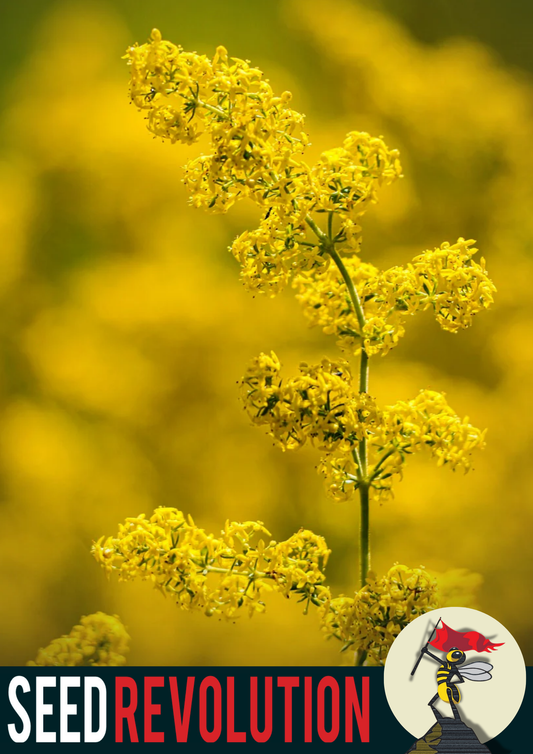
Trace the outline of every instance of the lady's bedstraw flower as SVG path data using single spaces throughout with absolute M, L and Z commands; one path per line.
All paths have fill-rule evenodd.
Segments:
M 336 266 L 332 265 L 324 269 L 301 272 L 294 277 L 293 285 L 310 325 L 321 327 L 326 334 L 334 334 L 341 349 L 357 354 L 363 348 L 368 356 L 385 355 L 397 344 L 405 332 L 404 326 L 408 317 L 420 311 L 431 309 L 443 330 L 454 332 L 470 326 L 474 315 L 492 304 L 495 288 L 486 271 L 483 258 L 478 264 L 472 259 L 477 249 L 471 248 L 475 241 L 460 238 L 454 246 L 444 242 L 440 248 L 425 252 L 415 257 L 405 268 L 397 266 L 381 272 L 372 265 L 361 262 L 357 256 L 347 257 L 344 262 L 357 290 L 363 306 L 365 325 L 360 327 L 342 277 Z
M 347 362 L 332 362 L 325 360 L 318 366 L 300 365 L 300 375 L 283 382 L 279 376 L 281 367 L 277 357 L 273 352 L 270 356 L 262 354 L 253 360 L 241 383 L 244 406 L 254 424 L 268 427 L 269 433 L 283 450 L 295 449 L 309 441 L 318 449 L 332 451 L 339 449 L 349 451 L 372 432 L 372 428 L 377 419 L 377 411 L 374 399 L 366 393 L 356 393 L 351 386 L 351 376 Z
M 225 213 L 238 199 L 249 198 L 262 210 L 258 228 L 244 231 L 231 245 L 247 290 L 274 295 L 292 281 L 308 321 L 335 336 L 341 349 L 361 356 L 358 388 L 353 386 L 348 363 L 325 360 L 318 366 L 301 365 L 299 375 L 282 381 L 280 361 L 273 352 L 254 359 L 241 382 L 242 401 L 253 423 L 264 427 L 284 451 L 310 444 L 326 453 L 319 466 L 329 493 L 336 500 L 348 500 L 358 489 L 361 499 L 360 566 L 361 588 L 353 597 L 333 597 L 324 583 L 324 568 L 329 552 L 323 539 L 305 530 L 277 545 L 260 522 L 228 523 L 219 538 L 208 534 L 174 508 L 159 508 L 151 518 L 128 518 L 116 537 L 103 538 L 93 546 L 94 555 L 108 572 L 117 572 L 122 579 L 143 578 L 174 598 L 181 607 L 232 618 L 243 606 L 251 614 L 264 610 L 265 592 L 298 593 L 304 602 L 318 606 L 325 631 L 356 651 L 359 663 L 382 664 L 395 635 L 416 616 L 439 606 L 436 579 L 425 570 L 396 565 L 380 580 L 369 572 L 368 497 L 391 495 L 392 481 L 401 476 L 407 456 L 427 447 L 439 464 L 469 470 L 472 450 L 484 447 L 484 434 L 453 412 L 442 394 L 424 389 L 416 398 L 380 409 L 368 392 L 368 358 L 376 354 L 386 355 L 404 335 L 407 317 L 431 308 L 441 328 L 453 332 L 470 325 L 475 314 L 491 305 L 495 289 L 482 261 L 473 262 L 473 241 L 460 240 L 414 257 L 411 263 L 382 271 L 360 260 L 361 230 L 359 220 L 381 188 L 402 176 L 398 152 L 367 133 L 351 131 L 340 147 L 325 151 L 313 166 L 303 160 L 308 141 L 301 114 L 291 109 L 289 92 L 277 97 L 260 70 L 218 48 L 213 60 L 162 40 L 156 29 L 147 45 L 130 47 L 127 56 L 132 72 L 131 100 L 147 114 L 148 128 L 159 137 L 188 144 L 204 138 L 206 150 L 185 165 L 184 182 L 194 206 Z
M 471 425 L 468 417 L 460 418 L 448 404 L 444 394 L 429 390 L 421 390 L 417 397 L 410 401 L 400 401 L 386 408 L 383 414 L 383 420 L 373 441 L 375 446 L 386 452 L 394 449 L 399 453 L 413 453 L 427 446 L 440 466 L 448 464 L 454 469 L 470 470 L 471 464 L 470 455 L 474 449 L 484 449 L 486 430 L 482 431 Z
M 371 395 L 354 390 L 348 363 L 324 360 L 321 365 L 311 367 L 302 363 L 299 375 L 284 381 L 280 378 L 281 364 L 273 352 L 269 355 L 263 353 L 253 360 L 241 382 L 241 395 L 246 411 L 255 425 L 267 427 L 269 433 L 283 450 L 295 450 L 308 441 L 318 449 L 327 451 L 327 455 L 321 459 L 317 470 L 324 476 L 327 493 L 337 501 L 348 501 L 364 482 L 381 498 L 389 497 L 394 478 L 401 478 L 406 457 L 427 447 L 440 466 L 447 464 L 453 469 L 470 470 L 472 452 L 485 446 L 485 433 L 470 424 L 468 417 L 460 418 L 448 404 L 443 394 L 424 389 L 412 401 L 400 401 L 381 410 Z M 369 452 L 367 476 L 363 477 L 357 452 L 358 445 L 364 438 Z
M 148 127 L 155 135 L 174 141 L 193 143 L 204 133 L 209 136 L 210 152 L 188 162 L 185 172 L 185 183 L 192 195 L 192 204 L 216 211 L 226 211 L 236 200 L 249 196 L 263 206 L 287 201 L 294 189 L 290 184 L 305 167 L 293 161 L 293 156 L 302 152 L 307 144 L 307 137 L 303 129 L 303 116 L 290 108 L 291 95 L 287 92 L 277 97 L 260 70 L 237 58 L 230 58 L 224 47 L 219 47 L 212 61 L 204 55 L 186 52 L 180 47 L 162 39 L 159 31 L 154 29 L 149 44 L 130 47 L 126 56 L 131 68 L 131 97 L 136 106 L 147 112 Z
M 308 603 L 317 601 L 323 592 L 324 570 L 330 552 L 323 538 L 305 530 L 301 530 L 285 541 L 277 543 L 270 539 L 270 534 L 261 522 L 227 523 L 218 537 L 196 526 L 190 516 L 186 517 L 178 509 L 161 507 L 148 519 L 143 515 L 127 519 L 120 527 L 116 537 L 102 537 L 93 547 L 93 555 L 108 573 L 116 573 L 121 580 L 143 579 L 151 581 L 157 589 L 172 597 L 181 609 L 200 610 L 209 616 L 216 615 L 233 619 L 241 608 L 251 615 L 265 610 L 264 598 L 267 592 L 275 591 L 286 596 L 294 592 Z
M 460 418 L 448 404 L 444 394 L 429 390 L 422 390 L 412 401 L 401 401 L 380 411 L 369 439 L 370 462 L 368 476 L 373 493 L 382 499 L 390 496 L 393 482 L 402 476 L 403 468 L 408 456 L 427 447 L 439 466 L 447 464 L 454 470 L 461 469 L 467 472 L 471 467 L 471 455 L 474 450 L 484 449 L 486 430 L 482 431 L 470 424 L 468 417 Z M 337 501 L 342 502 L 350 499 L 359 486 L 360 479 L 357 464 L 351 454 L 333 453 L 322 459 L 318 468 L 324 477 L 328 494 Z
M 290 108 L 291 95 L 288 91 L 277 97 L 260 70 L 237 58 L 230 58 L 225 48 L 219 46 L 212 60 L 203 55 L 185 52 L 182 48 L 162 39 L 159 30 L 153 30 L 149 44 L 130 46 L 126 55 L 131 71 L 131 99 L 138 108 L 146 112 L 149 131 L 162 138 L 189 144 L 204 136 L 207 143 L 205 152 L 184 165 L 184 182 L 194 206 L 216 212 L 225 212 L 238 200 L 249 198 L 261 208 L 263 217 L 257 229 L 244 232 L 233 244 L 231 251 L 241 264 L 243 282 L 249 290 L 274 295 L 283 288 L 294 273 L 320 267 L 329 259 L 306 223 L 316 213 L 332 212 L 337 218 L 336 240 L 349 254 L 359 248 L 360 228 L 356 221 L 370 203 L 376 201 L 378 187 L 390 183 L 402 174 L 397 150 L 389 150 L 383 141 L 364 132 L 352 131 L 346 137 L 342 147 L 324 152 L 313 168 L 301 158 L 309 142 L 303 127 L 304 116 Z
M 355 593 L 353 597 L 341 596 L 333 598 L 318 609 L 322 628 L 327 637 L 335 637 L 343 643 L 343 650 L 351 649 L 363 655 L 368 665 L 382 665 L 395 638 L 406 625 L 417 617 L 440 606 L 437 599 L 437 581 L 422 568 L 411 569 L 403 565 L 396 564 L 389 571 L 387 575 L 378 580 L 373 573 L 368 573 L 367 584 Z
M 362 215 L 365 205 L 377 200 L 377 188 L 391 183 L 402 175 L 398 149 L 389 150 L 382 138 L 372 137 L 366 132 L 351 132 L 346 136 L 342 147 L 332 149 L 324 152 L 312 170 L 313 194 L 314 201 L 313 209 L 320 212 L 334 212 L 344 219 L 352 219 Z
M 413 259 L 412 266 L 413 272 L 416 277 L 416 286 L 421 299 L 421 308 L 433 308 L 437 320 L 443 329 L 452 332 L 469 327 L 475 314 L 490 307 L 494 300 L 495 286 L 488 276 L 483 257 L 478 264 L 472 258 L 477 251 L 473 246 L 476 241 L 460 238 L 454 246 L 444 242 L 438 250 L 426 251 Z
M 284 542 L 275 543 L 261 522 L 227 523 L 219 536 L 208 534 L 177 509 L 160 507 L 148 520 L 144 515 L 128 519 L 120 526 L 116 537 L 102 537 L 93 547 L 93 555 L 108 573 L 116 573 L 121 580 L 141 579 L 149 581 L 164 594 L 173 598 L 181 609 L 202 611 L 207 615 L 234 619 L 244 609 L 251 616 L 266 609 L 265 598 L 270 591 L 286 596 L 297 595 L 308 611 L 311 605 L 317 607 L 322 628 L 327 638 L 335 637 L 343 642 L 343 648 L 363 653 L 367 664 L 383 664 L 393 639 L 405 625 L 423 613 L 445 604 L 439 593 L 435 577 L 422 568 L 412 569 L 397 564 L 381 580 L 369 573 L 366 585 L 351 597 L 333 597 L 325 582 L 324 571 L 330 552 L 323 538 L 303 529 Z M 469 604 L 467 597 L 479 586 L 479 578 L 467 572 L 451 572 L 444 595 L 460 596 L 463 604 Z M 41 662 L 36 664 L 77 664 L 81 663 Z
M 35 661 L 27 662 L 28 666 L 124 666 L 126 662 L 125 656 L 128 652 L 130 638 L 118 616 L 111 616 L 101 612 L 82 617 L 80 624 L 73 627 L 70 633 L 52 641 L 48 646 L 39 650 Z
M 476 593 L 482 581 L 479 575 L 460 568 L 436 576 L 423 567 L 413 569 L 396 563 L 384 577 L 378 579 L 371 571 L 368 575 L 367 583 L 351 597 L 341 595 L 324 601 L 318 611 L 325 638 L 336 638 L 343 643 L 342 651 L 355 650 L 366 665 L 383 665 L 393 641 L 402 629 L 419 616 L 431 610 L 458 604 L 469 606 L 476 604 Z
M 336 266 L 331 265 L 326 269 L 300 273 L 294 278 L 293 286 L 298 292 L 296 297 L 302 305 L 306 317 L 310 325 L 321 327 L 324 333 L 336 335 L 339 348 L 357 355 L 363 347 L 368 357 L 380 353 L 385 356 L 399 341 L 404 334 L 404 323 L 408 316 L 419 309 L 419 300 L 416 294 L 414 274 L 398 266 L 382 272 L 372 265 L 362 262 L 357 255 L 345 259 L 344 264 L 359 294 L 363 307 L 366 324 L 361 328 L 352 306 L 350 297 L 343 279 Z
M 241 266 L 241 278 L 247 290 L 254 292 L 263 292 L 272 297 L 285 287 L 295 272 L 327 265 L 329 261 L 318 244 L 313 245 L 305 241 L 307 237 L 306 227 L 302 220 L 298 225 L 292 222 L 288 223 L 273 210 L 261 222 L 257 229 L 243 232 L 233 243 L 231 251 Z

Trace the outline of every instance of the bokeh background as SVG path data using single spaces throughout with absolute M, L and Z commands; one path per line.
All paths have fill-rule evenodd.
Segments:
M 0 425 L 0 594 L 2 617 L 0 664 L 21 664 L 88 613 L 100 610 L 120 614 L 132 637 L 131 664 L 338 664 L 338 644 L 322 640 L 315 615 L 303 616 L 297 603 L 272 598 L 265 615 L 228 624 L 182 612 L 145 583 L 121 584 L 107 580 L 89 553 L 92 540 L 116 532 L 118 522 L 162 504 L 178 506 L 209 531 L 219 531 L 226 519 L 262 519 L 278 540 L 304 526 L 324 535 L 333 550 L 328 577 L 337 592 L 352 592 L 357 578 L 357 508 L 328 502 L 314 468 L 318 456 L 311 451 L 282 454 L 248 421 L 238 402 L 236 383 L 250 358 L 262 350 L 275 349 L 288 370 L 336 352 L 334 342 L 307 327 L 290 291 L 273 300 L 249 297 L 239 284 L 237 266 L 226 250 L 233 237 L 255 221 L 254 210 L 241 205 L 227 216 L 207 216 L 188 207 L 179 175 L 187 150 L 152 139 L 127 97 L 127 71 L 121 56 L 129 43 L 145 41 L 153 25 L 178 44 L 210 54 L 219 43 L 263 68 L 279 91 L 293 90 L 295 108 L 307 113 L 314 154 L 338 144 L 349 129 L 368 130 L 401 150 L 405 176 L 364 219 L 364 255 L 379 266 L 405 262 L 417 252 L 463 235 L 477 240 L 499 291 L 495 307 L 456 337 L 440 331 L 430 315 L 411 321 L 405 341 L 384 360 L 374 360 L 370 389 L 383 402 L 412 397 L 423 386 L 445 391 L 451 406 L 488 431 L 488 447 L 467 477 L 438 468 L 424 456 L 412 460 L 394 500 L 372 509 L 373 569 L 380 575 L 396 561 L 440 571 L 459 569 L 483 575 L 476 605 L 507 625 L 533 663 L 532 598 L 533 306 L 533 51 L 528 41 L 533 5 L 516 0 L 483 2 L 387 0 L 365 4 L 348 0 L 209 0 L 41 2 L 3 4 L 0 82 L 2 89 L 0 173 L 1 418 Z

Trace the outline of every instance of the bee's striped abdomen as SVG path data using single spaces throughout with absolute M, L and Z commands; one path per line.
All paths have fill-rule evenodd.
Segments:
M 437 674 L 438 693 L 440 698 L 449 704 L 448 689 L 450 689 L 452 693 L 452 698 L 455 703 L 459 703 L 461 697 L 460 692 L 456 685 L 448 681 L 451 676 L 451 663 L 446 662 L 439 667 Z

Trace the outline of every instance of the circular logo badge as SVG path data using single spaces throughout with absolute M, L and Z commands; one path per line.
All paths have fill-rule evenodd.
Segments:
M 402 630 L 393 643 L 386 661 L 384 677 L 386 697 L 393 713 L 402 726 L 423 743 L 435 747 L 427 750 L 438 750 L 439 741 L 454 738 L 473 742 L 473 734 L 481 744 L 494 738 L 506 728 L 517 714 L 524 696 L 526 683 L 525 663 L 519 646 L 508 630 L 492 617 L 476 610 L 459 607 L 448 607 L 420 616 Z

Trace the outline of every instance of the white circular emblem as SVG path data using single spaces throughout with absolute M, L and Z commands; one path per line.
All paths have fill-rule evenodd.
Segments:
M 444 729 L 452 728 L 454 723 L 446 723 L 445 718 L 456 720 L 455 727 L 462 727 L 461 722 L 474 731 L 481 744 L 493 738 L 506 728 L 517 714 L 524 696 L 526 683 L 526 668 L 520 648 L 510 632 L 491 616 L 470 608 L 448 607 L 420 616 L 402 630 L 393 643 L 386 660 L 384 678 L 386 697 L 393 713 L 402 726 L 419 740 L 444 720 Z

